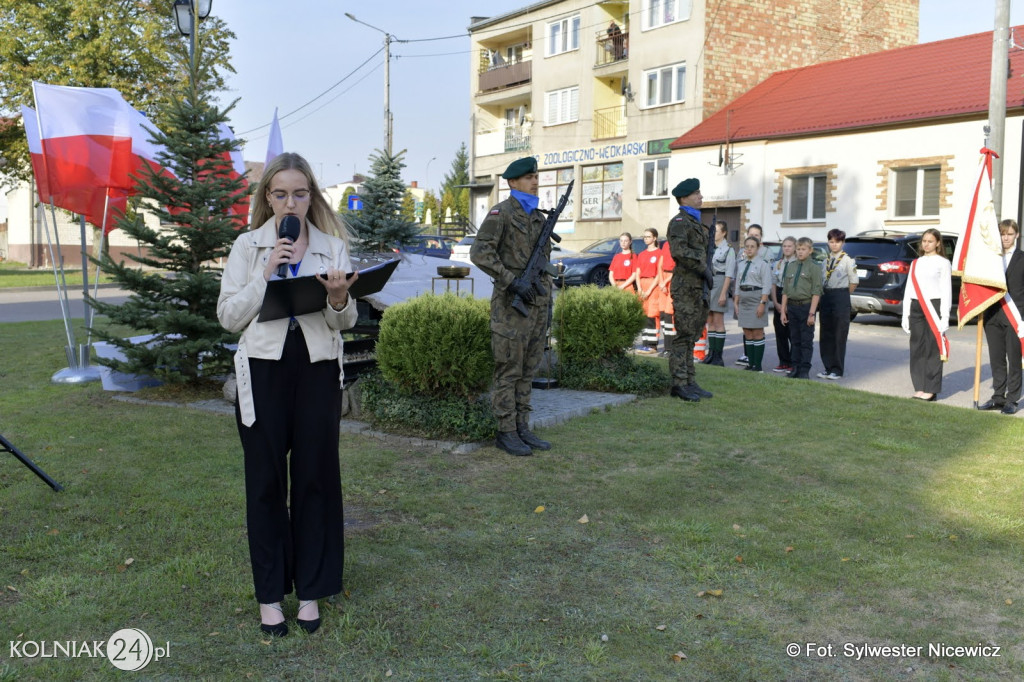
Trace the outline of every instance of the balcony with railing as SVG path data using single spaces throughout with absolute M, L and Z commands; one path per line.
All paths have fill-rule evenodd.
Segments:
M 532 78 L 532 62 L 528 60 L 511 63 L 503 61 L 496 63 L 489 63 L 486 67 L 482 67 L 479 73 L 479 92 L 485 93 L 530 83 Z
M 507 126 L 504 131 L 505 135 L 504 152 L 522 151 L 529 151 L 531 148 L 531 126 Z
M 507 152 L 522 152 L 531 150 L 531 126 L 499 125 L 495 127 L 488 126 L 478 130 L 476 137 L 476 153 L 480 156 L 485 156 L 499 154 Z
M 594 140 L 622 137 L 627 135 L 627 118 L 625 105 L 593 110 L 593 136 Z
M 623 31 L 613 23 L 613 27 L 600 31 L 596 35 L 597 48 L 595 66 L 598 67 L 626 60 L 628 56 L 628 43 L 629 35 L 628 31 Z

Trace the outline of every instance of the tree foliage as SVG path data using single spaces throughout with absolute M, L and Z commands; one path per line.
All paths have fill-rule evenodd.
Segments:
M 393 154 L 377 149 L 375 154 L 371 156 L 371 175 L 364 181 L 362 194 L 363 210 L 349 213 L 346 218 L 352 231 L 365 247 L 383 252 L 407 241 L 418 232 L 418 226 L 401 215 L 401 205 L 406 189 L 401 177 L 401 171 L 405 166 L 403 161 L 404 151 Z
M 169 0 L 107 0 L 103 2 L 81 2 L 77 0 L 0 0 L 0 118 L 18 116 L 21 105 L 33 106 L 32 80 L 57 85 L 116 88 L 132 106 L 146 114 L 160 128 L 168 126 L 165 117 L 171 103 L 185 97 L 188 84 L 188 40 L 180 36 L 175 28 Z M 225 88 L 223 72 L 234 72 L 229 59 L 229 39 L 235 37 L 222 20 L 213 15 L 202 22 L 197 37 L 206 59 L 198 74 L 216 92 Z M 18 126 L 14 131 L 0 130 L 0 156 L 8 162 L 0 167 L 0 172 L 7 180 L 25 180 L 31 172 L 24 133 Z
M 461 223 L 469 219 L 469 190 L 466 186 L 469 182 L 469 161 L 466 145 L 463 141 L 453 160 L 450 169 L 443 179 L 441 189 L 442 196 L 440 210 L 443 216 L 447 214 L 447 208 L 451 209 L 453 221 Z
M 226 258 L 237 235 L 238 222 L 227 214 L 244 182 L 225 173 L 224 155 L 240 147 L 240 142 L 222 140 L 217 126 L 226 120 L 231 107 L 220 109 L 211 104 L 212 86 L 200 79 L 194 89 L 189 87 L 183 100 L 171 104 L 165 115 L 165 133 L 155 132 L 152 141 L 166 148 L 158 160 L 177 177 L 160 176 L 148 169 L 137 185 L 140 198 L 161 221 L 160 229 L 150 228 L 139 213 L 130 213 L 118 221 L 118 228 L 145 247 L 141 256 L 129 255 L 130 263 L 113 261 L 107 253 L 102 258 L 102 269 L 131 294 L 122 305 L 89 298 L 97 313 L 153 339 L 148 344 L 134 344 L 100 329 L 92 330 L 101 338 L 123 350 L 126 361 L 102 361 L 120 371 L 153 376 L 168 382 L 196 382 L 230 372 L 231 353 L 226 346 L 237 337 L 221 328 L 216 315 L 221 275 L 220 260 Z

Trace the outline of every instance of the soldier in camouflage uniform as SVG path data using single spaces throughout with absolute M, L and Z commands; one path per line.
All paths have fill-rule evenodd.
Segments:
M 707 281 L 710 275 L 708 266 L 709 231 L 700 221 L 700 209 L 702 202 L 699 180 L 692 178 L 680 183 L 671 191 L 681 210 L 670 222 L 667 231 L 668 244 L 675 266 L 671 286 L 676 333 L 669 350 L 669 366 L 672 379 L 671 395 L 690 402 L 697 402 L 702 398 L 711 398 L 712 394 L 696 385 L 693 352 L 695 342 L 700 338 L 709 310 Z
M 543 228 L 545 217 L 537 208 L 538 179 L 536 158 L 527 157 L 513 162 L 502 175 L 512 189 L 512 196 L 493 207 L 481 225 L 470 251 L 471 261 L 494 279 L 490 323 L 495 364 L 492 389 L 492 409 L 498 421 L 497 447 L 517 456 L 531 455 L 533 450 L 548 450 L 551 446 L 528 429 L 533 376 L 543 357 L 551 296 L 551 280 L 546 274 L 544 290 L 539 291 L 520 279 Z M 529 315 L 524 317 L 510 306 L 517 293 L 527 305 Z M 550 240 L 544 247 L 546 257 L 550 256 Z

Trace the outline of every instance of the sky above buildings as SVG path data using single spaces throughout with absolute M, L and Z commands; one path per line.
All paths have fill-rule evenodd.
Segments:
M 244 159 L 261 162 L 265 156 L 270 124 L 276 106 L 279 111 L 285 150 L 302 153 L 311 163 L 323 186 L 335 184 L 369 170 L 369 157 L 384 146 L 384 31 L 391 34 L 390 104 L 393 116 L 393 150 L 406 150 L 404 179 L 436 191 L 462 142 L 469 143 L 470 123 L 469 89 L 471 72 L 468 27 L 472 16 L 497 16 L 531 4 L 531 0 L 451 0 L 436 4 L 398 0 L 382 4 L 336 0 L 247 0 L 213 0 L 213 13 L 223 18 L 237 35 L 231 49 L 236 74 L 229 74 L 224 102 L 239 99 L 230 117 L 237 135 L 246 140 Z M 993 29 L 995 1 L 920 0 L 920 42 L 929 42 Z M 1011 25 L 1024 23 L 1024 0 L 1011 2 Z M 0 221 L 6 217 L 4 198 L 0 194 Z M 602 26 L 583 27 L 584 35 L 606 28 Z M 349 20 L 347 13 L 380 30 Z M 1024 34 L 1016 40 L 1024 45 Z

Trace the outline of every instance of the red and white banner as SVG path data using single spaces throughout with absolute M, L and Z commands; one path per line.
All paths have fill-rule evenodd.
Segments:
M 246 171 L 242 153 L 239 149 L 231 151 L 229 157 L 230 164 L 223 167 L 232 179 L 241 178 L 244 187 L 237 194 L 238 200 L 229 211 L 231 215 L 236 217 L 236 222 L 239 230 L 248 224 L 250 201 L 248 191 L 248 183 L 245 176 Z M 221 139 L 232 141 L 236 140 L 233 132 L 227 124 L 222 122 L 219 126 Z
M 998 155 L 990 149 L 983 147 L 981 165 L 966 227 L 956 246 L 952 268 L 954 274 L 960 276 L 962 281 L 958 306 L 958 327 L 962 328 L 967 322 L 1001 299 L 1006 294 L 1006 283 L 1002 260 L 1002 246 L 992 198 L 992 159 Z

